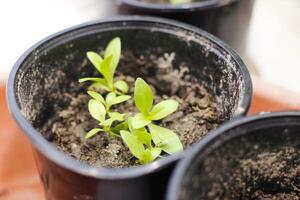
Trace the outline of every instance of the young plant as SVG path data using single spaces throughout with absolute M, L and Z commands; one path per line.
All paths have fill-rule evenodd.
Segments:
M 190 3 L 193 1 L 191 0 L 170 0 L 168 1 L 172 4 L 179 4 L 186 3 Z
M 150 87 L 143 79 L 139 78 L 135 81 L 134 96 L 134 98 L 135 104 L 138 109 L 141 112 L 134 116 L 132 124 L 133 128 L 138 129 L 143 127 L 149 124 L 153 121 L 160 120 L 166 117 L 177 110 L 178 106 L 178 102 L 174 100 L 165 100 L 153 106 L 154 96 L 152 91 Z
M 92 117 L 98 121 L 100 127 L 92 129 L 86 134 L 85 138 L 90 138 L 100 132 L 105 132 L 110 136 L 121 136 L 124 142 L 129 148 L 133 156 L 137 158 L 141 164 L 149 163 L 156 159 L 163 152 L 171 154 L 181 151 L 183 147 L 176 133 L 168 129 L 153 124 L 153 121 L 160 120 L 174 112 L 178 107 L 178 102 L 174 100 L 165 100 L 153 106 L 154 96 L 150 87 L 143 79 L 139 78 L 135 81 L 134 96 L 134 102 L 139 111 L 134 117 L 124 117 L 127 115 L 116 112 L 111 112 L 111 106 L 130 100 L 131 96 L 124 94 L 128 92 L 128 85 L 122 80 L 114 82 L 114 75 L 120 59 L 121 51 L 121 40 L 117 37 L 110 42 L 106 48 L 105 52 L 104 59 L 98 54 L 94 52 L 88 52 L 87 57 L 99 72 L 102 74 L 103 78 L 93 77 L 81 78 L 78 82 L 93 81 L 95 86 L 99 86 L 108 91 L 105 97 L 96 92 L 92 91 L 86 92 L 93 98 L 88 101 L 88 109 Z
M 135 129 L 132 127 L 132 123 L 133 119 L 131 116 L 128 120 L 128 125 L 129 131 L 125 130 L 120 130 L 120 134 L 125 144 L 127 145 L 131 152 L 133 156 L 137 158 L 141 164 L 146 164 L 151 162 L 157 158 L 161 153 L 162 149 L 158 147 L 153 147 L 152 144 L 152 139 L 150 134 L 145 127 L 139 129 Z
M 91 81 L 95 83 L 91 86 L 98 86 L 102 88 L 107 91 L 112 92 L 119 94 L 123 94 L 128 92 L 128 86 L 126 82 L 122 80 L 114 81 L 114 76 L 117 66 L 118 66 L 121 54 L 121 41 L 119 37 L 117 37 L 110 41 L 105 50 L 104 59 L 97 53 L 92 51 L 87 52 L 87 56 L 90 61 L 100 74 L 102 74 L 103 78 L 95 77 L 87 77 L 79 79 L 79 82 L 82 82 Z
M 113 92 L 108 93 L 105 98 L 100 94 L 96 92 L 92 91 L 88 91 L 87 93 L 93 98 L 99 101 L 104 105 L 106 112 L 108 112 L 109 114 L 111 106 L 118 104 L 119 104 L 128 100 L 132 97 L 128 95 L 120 95 L 118 96 Z
M 112 127 L 113 122 L 118 121 L 122 122 L 123 120 L 124 122 L 124 115 L 126 114 L 122 114 L 118 112 L 110 112 L 110 109 L 112 105 L 118 104 L 126 101 L 132 97 L 128 96 L 129 95 L 116 96 L 116 94 L 112 92 L 107 95 L 105 99 L 99 93 L 91 91 L 88 91 L 88 93 L 93 99 L 89 100 L 88 107 L 88 109 L 90 113 L 93 118 L 99 121 L 99 125 L 103 128 L 95 128 L 91 130 L 87 133 L 85 137 L 86 139 L 91 137 L 95 135 L 99 132 L 101 131 L 105 132 L 110 136 L 119 136 L 118 134 L 113 131 L 111 125 Z
M 136 106 L 140 112 L 133 117 L 128 119 L 128 125 L 129 131 L 123 130 L 120 131 L 121 137 L 128 147 L 133 155 L 138 159 L 141 164 L 149 163 L 156 159 L 161 153 L 163 151 L 169 154 L 172 154 L 177 152 L 182 151 L 183 147 L 179 138 L 176 133 L 166 128 L 161 127 L 151 123 L 152 121 L 159 120 L 169 115 L 175 111 L 178 106 L 178 102 L 174 100 L 166 100 L 161 102 L 154 106 L 153 107 L 154 96 L 152 91 L 149 85 L 141 78 L 137 78 L 135 83 L 134 94 L 134 98 Z
M 150 134 L 145 127 L 140 128 L 135 130 L 132 126 L 133 118 L 129 118 L 128 123 L 129 131 L 121 130 L 120 133 L 123 140 L 130 150 L 133 156 L 137 158 L 141 164 L 145 164 L 149 163 L 153 161 L 158 157 L 159 157 L 162 152 L 163 151 L 169 154 L 173 154 L 182 151 L 183 147 L 180 140 L 177 135 L 177 134 L 170 130 L 153 124 L 150 124 L 147 126 L 150 131 Z M 154 146 L 151 144 L 154 143 Z

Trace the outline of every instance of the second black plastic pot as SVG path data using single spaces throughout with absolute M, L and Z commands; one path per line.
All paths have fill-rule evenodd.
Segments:
M 78 78 L 90 75 L 94 69 L 87 65 L 85 53 L 90 50 L 101 51 L 112 38 L 118 36 L 122 39 L 123 53 L 128 52 L 138 57 L 154 55 L 161 56 L 165 53 L 175 52 L 174 68 L 178 68 L 180 63 L 185 63 L 189 68 L 189 74 L 206 88 L 213 97 L 214 102 L 217 106 L 220 122 L 226 121 L 236 117 L 245 115 L 250 105 L 252 90 L 250 77 L 244 63 L 233 50 L 218 39 L 209 34 L 194 27 L 176 22 L 157 18 L 139 17 L 122 17 L 107 20 L 89 23 L 70 28 L 50 36 L 32 47 L 17 61 L 9 77 L 7 92 L 10 109 L 17 122 L 31 141 L 33 145 L 37 164 L 46 193 L 47 199 L 99 199 L 112 200 L 116 199 L 131 200 L 163 199 L 168 178 L 176 162 L 185 156 L 185 151 L 179 154 L 160 159 L 148 165 L 121 169 L 98 168 L 76 161 L 60 151 L 40 134 L 38 130 L 49 118 L 53 113 L 53 105 L 58 102 L 62 103 L 59 97 L 52 95 L 56 93 L 75 92 L 79 93 L 85 91 L 77 91 L 79 87 L 75 85 L 70 86 L 70 82 L 77 82 Z M 143 76 L 140 69 L 126 70 L 134 76 Z M 122 59 L 119 70 L 125 70 L 122 66 L 124 59 Z M 131 60 L 134 67 L 137 60 Z
M 119 4 L 119 13 L 124 14 L 130 14 L 149 15 L 170 18 L 191 24 L 203 29 L 219 37 L 231 46 L 240 54 L 244 55 L 245 53 L 246 44 L 248 33 L 254 2 L 254 0 L 201 0 L 189 3 L 173 5 L 169 3 L 164 4 L 160 3 L 145 2 L 142 0 L 118 0 Z
M 200 142 L 194 148 L 190 150 L 187 157 L 183 159 L 172 175 L 168 189 L 167 200 L 187 200 L 201 199 L 205 200 L 222 199 L 260 199 L 255 195 L 265 195 L 264 199 L 296 199 L 288 195 L 293 195 L 299 197 L 300 193 L 299 189 L 300 157 L 298 153 L 300 149 L 300 112 L 289 112 L 287 113 L 272 113 L 242 118 L 222 126 Z M 289 172 L 293 170 L 295 174 L 287 174 L 280 175 L 285 171 Z M 283 157 L 282 161 L 277 158 L 278 154 Z M 241 172 L 241 176 L 236 175 Z M 265 172 L 264 176 L 260 175 Z

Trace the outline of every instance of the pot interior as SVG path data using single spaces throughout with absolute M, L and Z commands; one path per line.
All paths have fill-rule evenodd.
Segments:
M 245 124 L 236 127 L 217 137 L 199 152 L 195 156 L 190 164 L 185 170 L 178 194 L 180 200 L 191 199 L 291 199 L 297 199 L 300 194 L 299 188 L 300 184 L 300 157 L 299 153 L 300 147 L 300 136 L 299 132 L 300 128 L 300 117 L 282 117 L 280 118 L 266 119 Z
M 76 93 L 85 92 L 81 88 L 77 80 L 80 78 L 97 74 L 91 66 L 86 58 L 86 52 L 91 50 L 99 52 L 103 50 L 107 43 L 114 37 L 119 36 L 122 41 L 122 49 L 123 57 L 119 66 L 118 70 L 136 77 L 143 77 L 143 70 L 138 69 L 138 60 L 133 58 L 142 56 L 146 58 L 155 57 L 162 57 L 166 53 L 170 54 L 174 53 L 175 57 L 173 63 L 174 69 L 179 71 L 179 66 L 183 64 L 189 68 L 189 72 L 191 79 L 202 84 L 211 95 L 219 116 L 220 123 L 228 120 L 235 116 L 245 113 L 249 105 L 249 96 L 251 92 L 250 79 L 246 70 L 242 62 L 234 59 L 232 53 L 210 39 L 205 34 L 201 35 L 189 30 L 169 24 L 144 21 L 136 21 L 116 21 L 104 23 L 97 23 L 74 28 L 46 39 L 31 49 L 21 62 L 14 84 L 17 102 L 21 111 L 27 120 L 36 128 L 41 127 L 52 116 L 55 109 L 54 105 L 64 106 L 62 95 L 69 92 Z M 134 57 L 130 60 L 132 68 L 126 68 L 121 66 L 128 61 L 128 54 Z M 156 71 L 147 71 L 148 75 Z M 149 59 L 150 64 L 155 64 Z

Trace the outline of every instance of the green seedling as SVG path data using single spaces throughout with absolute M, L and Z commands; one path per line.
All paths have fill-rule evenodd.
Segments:
M 127 145 L 131 152 L 133 156 L 137 158 L 141 164 L 146 164 L 151 162 L 157 158 L 161 153 L 162 149 L 158 147 L 153 147 L 152 144 L 152 140 L 151 135 L 147 130 L 145 127 L 139 128 L 141 129 L 135 129 L 132 127 L 132 123 L 133 119 L 131 116 L 127 121 L 129 130 L 122 130 L 121 129 L 120 134 L 125 144 Z
M 119 37 L 117 37 L 110 41 L 105 50 L 104 59 L 97 53 L 92 51 L 87 52 L 87 56 L 89 60 L 97 70 L 101 75 L 102 73 L 103 78 L 95 77 L 87 77 L 79 79 L 79 82 L 82 82 L 91 81 L 95 83 L 91 85 L 95 87 L 100 87 L 107 91 L 112 92 L 119 94 L 123 94 L 128 92 L 128 86 L 126 82 L 122 80 L 114 81 L 114 76 L 117 66 L 118 66 L 121 54 L 121 41 Z
M 102 95 L 96 92 L 92 91 L 88 91 L 87 93 L 94 99 L 98 100 L 99 101 L 104 105 L 106 112 L 108 112 L 109 114 L 111 106 L 118 104 L 119 104 L 128 100 L 132 97 L 128 95 L 121 95 L 117 96 L 114 92 L 111 92 L 107 94 L 105 100 L 104 97 Z
M 183 147 L 181 142 L 177 134 L 171 130 L 170 130 L 166 128 L 155 125 L 151 123 L 147 126 L 149 130 L 153 141 L 155 145 L 163 151 L 169 154 L 173 154 L 179 152 L 183 150 Z
M 172 4 L 179 4 L 186 3 L 190 3 L 193 1 L 191 0 L 170 0 L 168 1 Z
M 92 86 L 100 87 L 107 91 L 105 96 L 93 91 L 86 91 L 92 97 L 88 103 L 88 109 L 91 116 L 98 121 L 99 128 L 95 128 L 89 131 L 85 136 L 86 139 L 93 137 L 100 132 L 104 132 L 111 136 L 121 137 L 124 142 L 128 147 L 133 156 L 137 158 L 141 164 L 146 164 L 152 162 L 164 152 L 168 154 L 173 154 L 183 150 L 183 147 L 176 133 L 166 128 L 155 125 L 153 122 L 164 118 L 177 110 L 178 106 L 178 102 L 174 100 L 165 100 L 153 106 L 154 96 L 151 88 L 143 79 L 139 78 L 135 81 L 134 96 L 134 101 L 139 112 L 132 117 L 127 113 L 123 114 L 111 111 L 111 107 L 129 100 L 132 97 L 124 94 L 129 90 L 127 83 L 121 80 L 115 82 L 114 75 L 120 59 L 121 51 L 121 42 L 119 37 L 112 40 L 105 49 L 104 59 L 98 54 L 94 52 L 87 52 L 87 56 L 90 61 L 103 77 L 88 77 L 80 79 L 79 82 L 92 81 Z
M 105 132 L 110 136 L 120 136 L 112 130 L 112 124 L 116 121 L 122 122 L 124 119 L 125 114 L 122 114 L 118 112 L 110 112 L 110 109 L 112 105 L 118 104 L 126 101 L 132 97 L 128 96 L 129 95 L 116 96 L 116 94 L 111 92 L 107 95 L 105 99 L 104 100 L 103 96 L 96 92 L 90 91 L 88 91 L 88 94 L 93 98 L 89 101 L 88 105 L 88 109 L 90 113 L 93 118 L 99 121 L 99 125 L 103 128 L 95 128 L 91 130 L 86 134 L 85 138 L 89 138 L 95 135 L 99 132 L 101 131 Z
M 135 104 L 138 109 L 141 112 L 137 114 L 134 117 L 132 125 L 135 129 L 141 128 L 149 124 L 153 121 L 160 120 L 166 117 L 177 110 L 178 106 L 178 102 L 174 100 L 165 100 L 153 106 L 154 96 L 150 86 L 142 79 L 141 78 L 137 78 L 135 82 L 134 94 L 134 98 Z
M 159 157 L 162 152 L 163 151 L 169 154 L 173 154 L 183 150 L 183 147 L 176 133 L 168 129 L 152 124 L 148 124 L 149 133 L 145 127 L 140 128 L 135 130 L 132 126 L 133 118 L 129 118 L 128 123 L 129 131 L 121 130 L 120 133 L 123 140 L 130 150 L 133 156 L 137 158 L 141 164 L 145 164 L 149 163 L 153 161 L 158 157 Z M 154 146 L 151 144 L 154 143 Z

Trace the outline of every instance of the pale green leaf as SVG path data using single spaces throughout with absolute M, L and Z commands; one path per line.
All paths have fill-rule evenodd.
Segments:
M 111 85 L 111 86 L 113 85 L 112 80 L 113 82 L 113 77 L 110 72 L 110 68 L 112 60 L 112 56 L 108 56 L 110 57 L 105 58 L 101 64 L 100 71 L 103 76 L 107 82 L 108 85 L 112 84 Z
M 124 93 L 127 93 L 129 89 L 127 83 L 126 82 L 122 80 L 119 80 L 115 82 L 114 85 L 115 88 Z
M 152 152 L 148 149 L 146 149 L 146 150 L 142 152 L 141 157 L 139 160 L 141 164 L 147 164 L 152 162 L 153 161 Z
M 99 132 L 104 130 L 97 128 L 93 128 L 95 129 L 91 129 L 85 136 L 85 139 L 91 138 L 92 137 L 98 133 Z
M 131 133 L 127 131 L 122 130 L 121 129 L 120 134 L 124 142 L 128 147 L 132 154 L 134 156 L 139 159 L 143 158 L 142 157 L 142 155 L 145 150 L 143 143 L 142 143 L 138 140 L 136 136 Z
M 132 133 L 137 136 L 138 140 L 142 142 L 144 144 L 149 148 L 152 148 L 151 140 L 151 136 L 146 129 L 147 128 L 142 127 L 144 128 L 136 129 L 134 129 L 134 131 Z
M 152 139 L 156 146 L 160 147 L 162 150 L 169 154 L 173 154 L 175 153 L 183 150 L 183 147 L 181 142 L 177 134 L 170 130 L 166 128 L 161 127 L 153 124 L 149 124 L 148 127 L 150 131 L 152 138 Z
M 162 150 L 161 148 L 157 147 L 156 147 L 152 149 L 151 152 L 153 160 L 154 160 L 161 154 Z
M 148 115 L 153 104 L 153 100 L 154 98 L 153 93 L 149 85 L 142 79 L 141 78 L 137 78 L 135 82 L 134 95 L 134 99 L 136 106 L 142 114 Z
M 124 119 L 125 114 L 122 114 L 118 112 L 109 112 L 108 114 L 110 118 L 114 119 L 116 121 L 123 121 Z
M 103 126 L 107 126 L 110 127 L 115 120 L 116 122 L 116 119 L 112 118 L 108 118 L 110 119 L 107 119 L 101 122 L 99 125 Z
M 110 91 L 109 86 L 108 88 L 107 84 L 104 84 L 96 82 L 92 84 L 89 86 L 89 89 L 96 89 L 97 90 L 102 89 L 108 91 Z
M 100 72 L 101 65 L 103 61 L 102 57 L 97 53 L 96 52 L 88 51 L 90 52 L 86 52 L 88 53 L 86 54 L 88 58 L 95 68 Z
M 140 113 L 136 114 L 133 118 L 132 122 L 132 126 L 134 129 L 138 129 L 143 127 L 151 123 L 151 120 L 147 119 L 144 114 Z
M 116 98 L 116 94 L 113 92 L 108 93 L 106 96 L 106 100 L 105 98 L 107 105 L 107 106 L 108 111 L 113 104 L 114 99 Z
M 83 78 L 80 78 L 79 81 L 80 83 L 88 81 L 91 81 L 103 84 L 105 85 L 106 83 L 105 79 L 101 78 L 91 77 L 87 77 Z
M 128 127 L 131 133 L 132 132 L 135 130 L 132 126 L 133 117 L 128 117 L 127 121 L 128 123 Z
M 126 121 L 124 121 L 118 124 L 114 127 L 113 126 L 112 131 L 116 132 L 117 133 L 118 133 L 122 130 L 128 130 L 128 122 Z
M 105 121 L 105 119 L 106 111 L 104 105 L 99 101 L 94 99 L 90 99 L 92 100 L 89 100 L 88 105 L 88 109 L 92 117 L 97 120 L 101 122 Z
M 178 106 L 179 105 L 177 101 L 173 100 L 166 100 L 159 103 L 154 106 L 150 113 L 150 118 L 153 120 L 159 120 L 163 118 L 164 118 L 177 110 Z
M 96 92 L 92 91 L 87 91 L 88 94 L 93 98 L 99 101 L 105 105 L 106 103 L 102 95 Z
M 130 99 L 132 97 L 128 95 L 121 95 L 119 96 L 118 96 L 112 100 L 111 104 L 113 105 L 121 103 L 126 101 Z
M 112 56 L 112 60 L 110 72 L 112 76 L 112 78 L 114 74 L 119 62 L 121 54 L 121 41 L 119 37 L 115 37 L 117 38 L 112 39 L 107 46 L 105 50 L 105 58 L 109 58 L 107 57 Z

